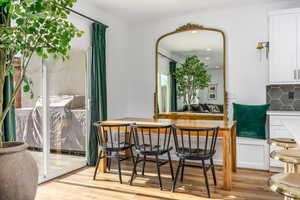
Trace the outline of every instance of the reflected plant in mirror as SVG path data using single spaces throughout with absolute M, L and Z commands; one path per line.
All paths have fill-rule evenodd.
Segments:
M 202 90 L 208 87 L 208 86 L 211 81 L 211 75 L 208 74 L 207 70 L 207 66 L 204 62 L 200 61 L 196 55 L 192 56 L 187 57 L 185 63 L 184 63 L 177 67 L 174 74 L 177 85 L 177 95 L 179 98 L 183 98 L 183 102 L 187 107 L 189 112 L 190 111 L 192 110 L 191 106 L 194 102 L 197 97 L 199 89 L 200 90 Z

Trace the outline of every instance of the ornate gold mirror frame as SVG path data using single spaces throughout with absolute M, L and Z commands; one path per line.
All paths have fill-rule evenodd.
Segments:
M 155 61 L 156 65 L 155 74 L 155 81 L 154 106 L 154 118 L 171 119 L 193 119 L 216 120 L 223 120 L 227 121 L 228 119 L 228 103 L 227 92 L 226 87 L 227 89 L 226 78 L 226 40 L 224 32 L 221 30 L 213 28 L 208 28 L 198 25 L 189 23 L 185 25 L 180 27 L 174 31 L 169 33 L 165 34 L 158 39 L 156 43 L 155 56 L 156 54 Z M 158 65 L 158 58 L 159 44 L 162 39 L 168 36 L 178 33 L 187 31 L 191 31 L 192 30 L 204 30 L 218 32 L 222 35 L 223 39 L 223 44 L 224 54 L 223 58 L 224 68 L 223 78 L 224 82 L 224 110 L 223 114 L 193 113 L 182 113 L 178 112 L 166 113 L 159 113 L 158 100 L 158 78 L 159 74 Z

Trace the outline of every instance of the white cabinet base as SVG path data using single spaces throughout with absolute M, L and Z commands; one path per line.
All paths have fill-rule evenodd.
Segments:
M 237 139 L 237 167 L 240 168 L 256 169 L 261 170 L 269 170 L 269 161 L 270 163 L 269 156 L 269 145 L 268 145 L 266 140 L 254 139 L 239 137 Z M 214 161 L 216 165 L 222 165 L 223 161 L 222 160 L 222 140 L 218 138 L 216 149 L 217 150 Z M 174 151 L 173 151 L 171 156 L 173 161 L 174 160 L 178 160 L 177 156 L 176 156 Z M 164 158 L 167 159 L 167 157 Z
M 245 138 L 238 138 L 237 154 L 238 166 L 238 167 L 243 168 L 247 168 L 265 170 L 269 170 L 269 153 L 270 155 L 269 149 L 269 145 L 268 145 L 266 140 L 255 139 Z
M 269 170 L 269 145 L 268 145 L 266 140 L 256 139 L 246 138 L 242 137 L 238 137 L 237 140 L 237 167 L 240 168 L 256 169 L 261 170 Z M 217 153 L 215 163 L 221 165 L 222 165 L 222 159 L 221 142 L 219 146 Z

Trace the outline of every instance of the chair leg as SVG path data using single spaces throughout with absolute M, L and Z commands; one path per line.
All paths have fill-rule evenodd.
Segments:
M 174 180 L 174 174 L 172 164 L 171 155 L 170 157 L 170 152 L 168 152 L 168 156 L 170 168 L 171 173 L 172 181 Z
M 117 158 L 118 158 L 118 165 L 119 179 L 119 180 L 122 185 L 122 180 L 121 167 L 121 157 L 119 154 Z
M 111 171 L 111 160 L 113 159 L 109 158 L 108 161 L 108 170 Z
M 181 180 L 180 178 L 181 182 L 183 182 L 184 171 L 185 163 L 185 159 L 183 159 L 181 173 Z
M 136 168 L 139 160 L 139 154 L 137 154 L 136 159 L 135 159 L 133 168 L 131 178 L 129 184 L 130 185 L 132 185 L 133 179 L 136 172 Z
M 211 168 L 214 182 L 215 187 L 217 185 L 216 174 L 215 173 L 215 169 L 212 157 L 210 161 L 211 161 Z
M 131 156 L 132 164 L 134 165 L 135 164 L 135 160 L 134 155 L 132 149 L 133 148 L 130 148 Z M 136 176 L 137 174 L 137 172 L 135 171 Z
M 144 158 L 143 163 L 142 172 L 142 176 L 144 176 L 145 167 L 146 163 L 146 155 L 144 155 L 144 156 L 143 160 Z
M 102 151 L 100 151 L 100 154 L 99 154 L 97 159 L 94 173 L 93 180 L 97 179 L 96 178 L 97 173 L 99 165 L 101 159 Z
M 107 158 L 107 165 L 108 171 L 111 171 L 111 161 L 112 159 L 111 158 Z M 111 152 L 107 153 L 111 156 Z
M 156 155 L 156 162 L 157 172 L 159 180 L 160 190 L 163 190 L 161 177 L 160 172 L 160 167 L 159 162 L 158 155 Z
M 208 180 L 206 167 L 205 166 L 205 162 L 206 161 L 202 160 L 203 172 L 204 174 L 206 187 L 209 199 L 211 197 L 210 193 Z
M 180 169 L 181 165 L 182 159 L 180 158 L 178 166 L 176 172 L 175 178 L 174 178 L 171 191 L 174 192 L 175 192 L 175 190 L 176 184 Z
M 108 157 L 107 159 L 106 166 L 108 169 L 109 165 L 109 161 L 108 163 L 109 159 Z

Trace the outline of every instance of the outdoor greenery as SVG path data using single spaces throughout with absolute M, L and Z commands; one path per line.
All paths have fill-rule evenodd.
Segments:
M 69 58 L 68 54 L 71 47 L 70 44 L 72 38 L 81 36 L 83 32 L 79 30 L 71 23 L 68 20 L 69 11 L 64 8 L 68 7 L 71 8 L 77 0 L 0 0 L 1 13 L 0 36 L 0 147 L 3 147 L 2 138 L 3 134 L 2 129 L 5 117 L 12 106 L 17 93 L 20 88 L 23 88 L 23 92 L 31 92 L 31 80 L 26 74 L 27 68 L 33 54 L 36 54 L 44 59 L 48 58 L 49 54 L 54 55 L 55 58 L 60 58 L 64 60 Z M 16 54 L 21 55 L 21 79 L 17 82 L 11 98 L 7 106 L 3 109 L 3 88 L 6 76 L 15 73 L 15 69 L 13 67 L 13 62 Z
M 181 64 L 180 66 L 176 68 L 176 70 L 174 74 L 176 80 L 177 88 L 177 95 L 178 97 L 182 97 L 185 105 L 187 105 L 190 110 L 190 105 L 193 103 L 197 96 L 197 92 L 202 89 L 207 88 L 211 80 L 211 76 L 207 73 L 206 65 L 205 63 L 200 61 L 197 56 L 189 56 L 191 57 L 187 57 L 185 63 Z

